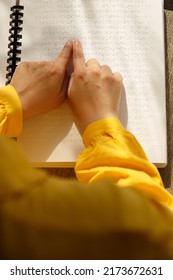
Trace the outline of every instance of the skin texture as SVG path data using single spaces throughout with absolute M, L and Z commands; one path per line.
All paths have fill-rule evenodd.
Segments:
M 79 41 L 75 41 L 73 45 L 73 61 L 74 71 L 71 77 L 68 89 L 68 98 L 69 104 L 76 118 L 78 127 L 81 134 L 82 134 L 87 126 L 93 122 L 102 119 L 110 117 L 117 117 L 119 112 L 119 108 L 121 96 L 122 82 L 122 76 L 118 73 L 113 73 L 109 66 L 106 65 L 100 66 L 99 62 L 95 59 L 89 59 L 85 64 L 85 58 L 83 52 L 81 43 Z
M 29 62 L 23 62 L 17 67 L 10 84 L 15 88 L 18 93 L 19 97 L 21 101 L 23 112 L 23 119 L 25 120 L 37 115 L 41 114 L 58 107 L 65 101 L 66 95 L 69 79 L 66 70 L 72 51 L 73 45 L 73 41 L 68 41 L 65 45 L 60 54 L 55 61 Z
M 22 104 L 23 114 L 23 119 L 25 120 L 37 115 L 42 114 L 59 106 L 63 103 L 66 97 L 73 113 L 76 118 L 76 123 L 81 134 L 82 134 L 87 126 L 93 122 L 102 119 L 110 117 L 118 117 L 122 85 L 122 76 L 118 73 L 113 73 L 109 66 L 105 65 L 101 66 L 96 59 L 90 59 L 86 63 L 81 43 L 77 40 L 69 40 L 65 45 L 55 61 L 31 62 L 23 62 L 17 67 L 12 79 L 11 84 L 17 91 Z

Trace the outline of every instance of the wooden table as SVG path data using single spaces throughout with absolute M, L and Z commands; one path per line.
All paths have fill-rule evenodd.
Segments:
M 168 148 L 168 164 L 166 168 L 162 169 L 159 170 L 163 180 L 165 186 L 173 195 L 173 113 L 172 115 L 173 109 L 173 1 L 171 0 L 165 0 L 165 46 L 166 68 L 166 86 L 167 114 L 167 126 Z
M 167 123 L 168 145 L 168 164 L 166 168 L 162 169 L 159 170 L 166 188 L 173 194 L 173 113 L 172 115 L 173 109 L 173 0 L 165 0 L 165 46 L 166 68 L 166 84 L 167 106 Z M 64 169 L 56 168 L 58 169 L 53 168 L 51 169 L 46 169 L 48 173 L 63 178 L 75 178 L 75 174 L 73 169 L 69 169 L 63 168 Z

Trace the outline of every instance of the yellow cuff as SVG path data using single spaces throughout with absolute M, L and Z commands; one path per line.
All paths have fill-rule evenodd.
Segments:
M 96 121 L 94 122 L 89 125 L 88 125 L 83 134 L 83 142 L 85 146 L 85 147 L 89 146 L 93 138 L 98 136 L 106 134 L 111 136 L 114 137 L 120 132 L 125 130 L 124 129 L 118 118 L 107 118 L 102 120 Z
M 0 90 L 0 104 L 2 107 L 3 112 L 4 110 L 4 117 L 1 124 L 1 133 L 9 137 L 17 137 L 21 133 L 22 127 L 22 108 L 20 100 L 18 95 L 16 91 L 13 86 L 9 85 L 8 86 L 2 87 Z

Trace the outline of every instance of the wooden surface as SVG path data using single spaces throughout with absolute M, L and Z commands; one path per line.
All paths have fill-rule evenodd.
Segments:
M 164 8 L 168 10 L 173 10 L 173 0 L 165 0 L 164 3 Z
M 165 1 L 165 47 L 166 69 L 166 84 L 167 106 L 167 123 L 168 145 L 168 164 L 166 168 L 162 169 L 159 170 L 163 180 L 165 186 L 169 192 L 173 194 L 173 113 L 172 115 L 173 109 L 173 0 L 172 0 Z M 75 178 L 75 174 L 73 169 L 56 169 L 52 168 L 54 169 L 46 169 L 48 173 L 55 175 L 62 178 Z
M 173 108 L 173 2 L 172 0 L 170 1 L 165 1 L 165 8 L 169 8 L 171 10 L 165 10 L 165 46 L 166 68 L 166 86 L 167 114 L 167 126 L 168 148 L 168 164 L 166 168 L 162 169 L 159 170 L 163 180 L 164 184 L 168 191 L 170 191 L 173 195 L 173 114 L 172 116 Z

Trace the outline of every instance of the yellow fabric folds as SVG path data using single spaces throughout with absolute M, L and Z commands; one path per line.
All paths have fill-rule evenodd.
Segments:
M 17 93 L 14 88 L 10 85 L 0 88 L 0 133 L 9 137 L 17 137 L 21 133 L 22 127 L 22 110 L 20 100 Z
M 32 168 L 25 158 L 16 142 L 1 135 L 0 142 L 0 259 L 7 259 L 173 259 L 173 216 L 172 212 L 173 204 L 172 196 L 165 190 L 156 167 L 149 162 L 143 150 L 133 135 L 124 129 L 116 117 L 98 121 L 88 126 L 84 132 L 83 139 L 86 149 L 79 155 L 76 165 L 76 172 L 79 182 L 75 180 L 62 180 L 50 176 L 45 172 Z M 0 88 L 0 132 L 9 136 L 17 136 L 21 129 L 22 114 L 19 100 L 12 87 Z
M 83 135 L 83 141 L 86 147 L 86 150 L 82 152 L 78 158 L 75 171 L 76 171 L 77 177 L 80 182 L 88 183 L 100 181 L 106 178 L 110 179 L 119 187 L 131 187 L 143 191 L 161 203 L 170 207 L 173 209 L 173 197 L 165 190 L 159 173 L 156 167 L 149 162 L 141 146 L 133 135 L 122 127 L 118 119 L 114 118 L 109 118 L 95 122 L 87 127 Z

